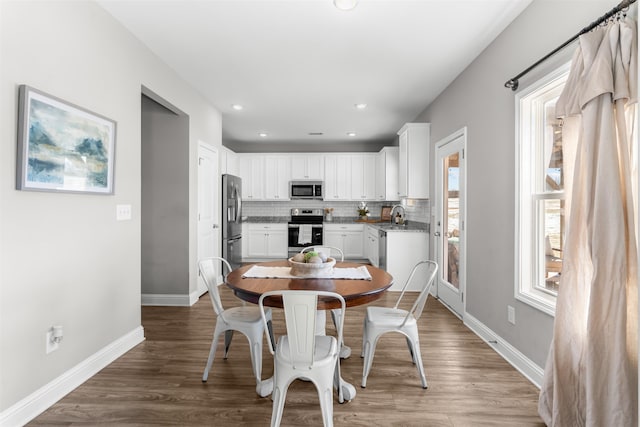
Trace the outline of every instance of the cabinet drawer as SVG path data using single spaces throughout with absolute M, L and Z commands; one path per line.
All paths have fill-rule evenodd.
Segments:
M 364 225 L 362 224 L 330 224 L 324 223 L 324 227 L 325 231 L 356 231 L 356 232 L 365 230 L 364 229 Z

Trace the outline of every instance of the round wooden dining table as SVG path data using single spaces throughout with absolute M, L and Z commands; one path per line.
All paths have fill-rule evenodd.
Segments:
M 348 262 L 337 262 L 335 268 L 354 268 L 365 266 L 371 276 L 371 280 L 338 279 L 318 278 L 251 278 L 242 276 L 255 264 L 246 265 L 235 270 L 228 274 L 225 281 L 226 285 L 231 288 L 236 296 L 245 301 L 257 304 L 260 297 L 264 292 L 278 290 L 317 290 L 334 292 L 339 294 L 344 298 L 347 307 L 351 307 L 369 303 L 381 297 L 384 292 L 393 284 L 393 277 L 385 271 L 370 265 Z M 336 300 L 326 301 L 321 300 L 318 305 L 318 309 L 330 309 L 339 308 L 340 304 Z M 287 260 L 256 263 L 255 265 L 270 267 L 289 267 Z M 281 307 L 281 301 L 275 300 L 266 300 L 265 305 Z
M 246 265 L 233 271 L 226 276 L 225 283 L 239 299 L 256 304 L 262 294 L 269 291 L 284 290 L 318 290 L 338 293 L 344 298 L 347 308 L 369 303 L 380 298 L 393 283 L 393 277 L 385 271 L 371 265 L 348 262 L 337 262 L 335 268 L 354 268 L 365 266 L 371 277 L 371 280 L 338 279 L 324 278 L 268 278 L 242 277 L 253 265 L 269 267 L 289 267 L 288 260 L 280 260 Z M 319 298 L 318 303 L 318 309 L 323 310 L 340 308 L 340 304 L 334 299 L 325 301 Z M 343 392 L 345 400 L 352 400 L 356 394 L 355 387 L 343 380 Z M 326 318 L 323 312 L 319 311 L 316 323 L 316 333 L 324 333 Z M 282 301 L 278 298 L 266 298 L 264 304 L 273 307 L 282 307 Z M 344 358 L 349 357 L 351 349 L 343 344 L 340 357 Z M 272 379 L 263 381 L 265 390 L 272 386 Z

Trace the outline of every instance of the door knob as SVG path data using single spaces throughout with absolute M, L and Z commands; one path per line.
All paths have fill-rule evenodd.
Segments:
M 441 233 L 439 232 L 434 232 L 434 236 L 439 237 L 441 236 Z

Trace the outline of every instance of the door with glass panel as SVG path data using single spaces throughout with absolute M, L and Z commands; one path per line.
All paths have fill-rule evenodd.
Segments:
M 466 129 L 462 129 L 437 143 L 435 151 L 435 187 L 436 193 L 434 211 L 434 239 L 435 253 L 439 267 L 439 271 L 436 284 L 437 297 L 444 303 L 457 315 L 462 318 L 464 311 L 466 235 L 465 229 L 466 213 L 466 162 L 465 157 Z

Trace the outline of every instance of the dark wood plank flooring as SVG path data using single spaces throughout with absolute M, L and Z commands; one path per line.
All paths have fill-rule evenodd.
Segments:
M 205 295 L 192 307 L 143 307 L 142 312 L 146 340 L 97 374 L 28 424 L 32 426 L 91 426 L 106 425 L 129 426 L 159 425 L 180 426 L 266 426 L 270 423 L 272 399 L 257 396 L 251 370 L 248 342 L 241 334 L 235 333 L 228 360 L 223 359 L 220 345 L 207 383 L 201 382 L 215 320 L 209 297 Z M 379 342 L 366 389 L 360 387 L 362 360 L 359 356 L 364 307 L 348 308 L 345 324 L 345 341 L 353 350 L 352 356 L 341 363 L 343 377 L 356 386 L 357 396 L 351 402 L 340 404 L 334 399 L 334 422 L 336 426 L 510 426 L 545 426 L 537 414 L 538 390 L 436 300 L 431 297 L 419 324 L 422 355 L 429 385 L 427 390 L 422 389 L 417 371 L 412 363 L 404 338 L 398 334 L 384 335 Z M 289 388 L 281 426 L 322 425 L 320 409 L 316 392 L 311 383 L 297 381 Z M 272 358 L 265 344 L 262 378 L 268 378 L 273 371 Z M 224 306 L 238 305 L 239 301 L 223 285 L 220 289 Z M 274 310 L 274 327 L 276 336 L 284 332 L 282 310 Z M 388 293 L 374 305 L 392 305 L 398 294 Z

